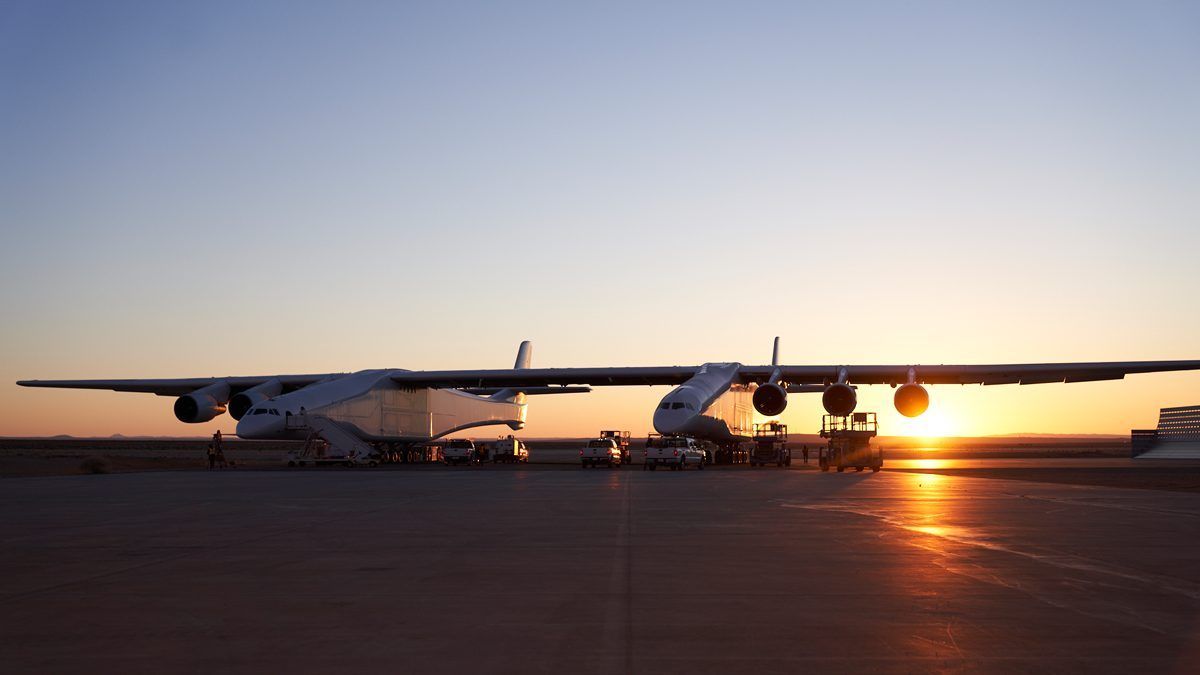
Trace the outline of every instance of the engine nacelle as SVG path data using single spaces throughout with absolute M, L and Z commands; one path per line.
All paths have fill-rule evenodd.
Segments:
M 181 422 L 190 423 L 199 423 L 206 422 L 225 412 L 230 390 L 228 383 L 221 381 L 180 397 L 174 404 L 174 414 Z
M 850 415 L 855 409 L 857 402 L 856 391 L 850 386 L 843 383 L 836 383 L 826 388 L 822 396 L 822 403 L 825 409 L 829 414 L 842 417 Z
M 235 420 L 239 420 L 255 406 L 279 395 L 282 390 L 282 385 L 276 378 L 269 381 L 238 393 L 231 398 L 229 404 L 229 413 Z
M 210 395 L 189 394 L 180 397 L 174 404 L 174 414 L 181 422 L 190 423 L 199 423 L 206 422 L 225 412 L 227 406 Z
M 775 416 L 781 414 L 787 406 L 787 394 L 785 389 L 778 384 L 768 383 L 759 386 L 753 393 L 752 400 L 755 409 L 764 416 Z
M 928 408 L 930 400 L 928 391 L 920 385 L 911 383 L 903 385 L 896 390 L 894 397 L 894 403 L 898 412 L 907 417 L 914 418 L 924 413 Z

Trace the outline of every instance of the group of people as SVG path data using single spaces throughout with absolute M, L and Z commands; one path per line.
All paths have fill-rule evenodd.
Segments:
M 209 470 L 216 468 L 227 468 L 229 465 L 223 453 L 221 430 L 217 430 L 214 434 L 211 441 L 207 447 L 207 457 Z

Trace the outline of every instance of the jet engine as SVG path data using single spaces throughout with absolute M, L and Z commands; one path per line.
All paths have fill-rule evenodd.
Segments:
M 855 409 L 857 401 L 856 392 L 852 387 L 844 383 L 835 383 L 826 388 L 822 395 L 822 403 L 825 409 L 829 414 L 837 416 L 847 416 Z
M 764 416 L 775 416 L 781 414 L 787 406 L 787 394 L 785 389 L 776 383 L 761 384 L 752 394 L 752 401 L 756 410 Z
M 919 384 L 911 383 L 900 386 L 896 391 L 894 397 L 894 404 L 898 412 L 907 417 L 914 418 L 923 414 L 928 408 L 930 400 L 928 391 Z
M 222 380 L 181 397 L 174 403 L 174 414 L 181 422 L 190 423 L 200 423 L 208 421 L 225 412 L 229 394 L 229 385 Z
M 229 404 L 229 413 L 235 420 L 239 420 L 255 406 L 279 395 L 282 390 L 282 386 L 278 379 L 274 379 L 238 393 L 231 398 Z

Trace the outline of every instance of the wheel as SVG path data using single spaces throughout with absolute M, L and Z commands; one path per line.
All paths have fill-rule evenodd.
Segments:
M 872 466 L 871 468 L 872 472 L 879 472 L 881 469 L 881 467 L 879 466 Z
M 864 467 L 862 466 L 856 466 L 855 468 L 856 472 L 862 472 L 864 469 Z
M 838 466 L 837 468 L 837 472 L 844 472 L 844 471 L 846 467 L 842 466 Z

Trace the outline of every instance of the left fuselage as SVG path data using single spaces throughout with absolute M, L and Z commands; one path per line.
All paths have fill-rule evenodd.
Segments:
M 365 440 L 412 442 L 428 441 L 462 429 L 488 425 L 505 424 L 514 429 L 522 428 L 526 418 L 526 407 L 523 394 L 501 400 L 448 389 L 409 388 L 398 385 L 391 379 L 392 370 L 369 370 L 335 378 L 277 396 L 257 405 L 243 416 L 237 427 L 238 437 L 258 439 L 302 439 L 309 433 L 299 425 L 288 424 L 288 417 L 303 415 L 319 415 L 333 420 Z

